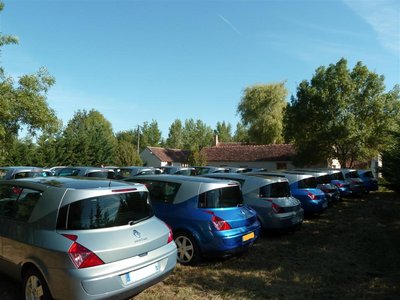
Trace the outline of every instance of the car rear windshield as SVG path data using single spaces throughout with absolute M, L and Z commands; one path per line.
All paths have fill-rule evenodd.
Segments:
M 288 182 L 277 182 L 275 183 L 269 184 L 264 186 L 260 188 L 259 192 L 260 198 L 273 198 L 288 197 L 291 195 L 290 188 Z
M 232 207 L 240 205 L 243 203 L 242 193 L 240 189 L 239 185 L 235 185 L 226 187 L 210 190 L 199 195 L 199 208 L 219 208 Z
M 111 179 L 115 179 L 115 173 L 112 171 L 94 171 L 86 174 L 86 177 L 98 178 Z
M 343 176 L 342 172 L 335 172 L 331 174 L 331 179 L 334 180 L 344 180 L 344 176 Z
M 317 186 L 317 182 L 315 178 L 316 177 L 310 177 L 298 181 L 298 187 L 299 189 L 310 188 L 316 188 Z
M 329 184 L 331 182 L 330 177 L 327 173 L 326 175 L 324 175 L 316 177 L 317 183 L 320 184 Z
M 153 214 L 150 204 L 148 202 L 148 192 L 144 191 L 143 192 L 123 193 L 119 193 L 92 198 L 83 199 L 62 207 L 59 214 L 57 225 L 57 229 L 74 230 L 92 229 L 105 228 L 126 225 L 130 223 L 137 223 L 143 220 L 150 218 Z
M 374 178 L 374 176 L 372 172 L 371 171 L 368 171 L 364 172 L 363 176 L 367 178 Z
M 358 178 L 360 177 L 357 171 L 351 171 L 345 174 L 346 179 L 347 178 Z

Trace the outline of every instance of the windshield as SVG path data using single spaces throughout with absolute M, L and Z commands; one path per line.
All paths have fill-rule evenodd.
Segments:
M 316 177 L 317 183 L 320 184 L 327 184 L 331 183 L 330 177 L 327 173 L 326 175 L 324 175 Z
M 347 173 L 346 173 L 345 177 L 348 178 L 359 178 L 359 175 L 357 171 L 351 171 Z
M 259 192 L 260 198 L 272 198 L 289 197 L 291 196 L 290 187 L 288 182 L 277 182 L 275 183 L 269 184 L 265 186 L 261 187 Z
M 310 188 L 316 188 L 317 186 L 317 182 L 315 178 L 316 177 L 311 177 L 303 179 L 299 181 L 298 182 L 298 187 L 299 189 Z
M 143 191 L 141 192 L 112 194 L 93 198 L 89 198 L 74 202 L 61 208 L 60 211 L 57 229 L 64 229 L 75 230 L 105 228 L 126 225 L 131 222 L 136 223 L 151 217 L 153 215 L 151 207 L 148 201 L 148 192 Z
M 243 202 L 242 192 L 241 191 L 239 185 L 235 185 L 227 187 L 211 190 L 203 193 L 199 195 L 199 208 L 215 208 L 234 207 L 242 204 Z
M 344 180 L 344 177 L 342 173 L 340 172 L 335 172 L 331 174 L 331 179 L 334 180 Z

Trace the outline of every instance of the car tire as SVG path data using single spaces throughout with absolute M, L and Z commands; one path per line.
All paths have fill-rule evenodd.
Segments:
M 25 273 L 23 277 L 23 291 L 25 300 L 51 300 L 52 298 L 49 289 L 45 280 L 41 273 L 35 268 L 29 268 Z
M 179 263 L 183 265 L 192 265 L 200 261 L 200 251 L 196 241 L 191 234 L 181 231 L 174 233 L 174 240 L 177 246 L 177 258 Z

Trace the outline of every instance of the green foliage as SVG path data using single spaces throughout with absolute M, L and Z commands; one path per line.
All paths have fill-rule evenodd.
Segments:
M 241 116 L 242 122 L 248 129 L 248 133 L 251 141 L 260 144 L 282 143 L 283 139 L 282 133 L 283 131 L 283 111 L 286 106 L 286 99 L 288 92 L 283 81 L 281 83 L 250 86 L 244 90 L 244 94 L 238 106 L 237 111 Z
M 157 121 L 153 120 L 150 124 L 148 122 L 144 122 L 141 128 L 140 145 L 140 151 L 143 151 L 147 146 L 151 146 L 155 147 L 160 146 L 160 145 L 162 141 L 161 136 L 162 134 L 158 127 L 158 125 Z
M 3 164 L 10 166 L 32 166 L 37 165 L 35 156 L 36 146 L 30 138 L 25 138 L 23 139 L 15 139 L 11 144 L 10 150 Z
M 239 122 L 238 124 L 237 122 L 236 130 L 233 139 L 235 142 L 239 142 L 245 144 L 246 144 L 250 143 L 250 139 L 249 132 L 247 128 L 244 124 Z
M 338 158 L 342 166 L 351 166 L 353 162 L 367 160 L 378 154 L 390 142 L 388 132 L 393 129 L 394 123 L 399 113 L 399 99 L 398 87 L 389 93 L 385 93 L 384 78 L 370 71 L 359 61 L 351 72 L 347 67 L 347 62 L 344 58 L 335 64 L 331 64 L 328 68 L 322 67 L 318 68 L 310 82 L 305 80 L 297 87 L 297 96 L 292 98 L 286 110 L 285 117 L 285 137 L 288 142 L 293 142 L 299 154 L 297 164 L 307 164 L 324 163 L 327 159 Z
M 400 191 L 400 120 L 397 121 L 398 126 L 396 130 L 391 133 L 392 139 L 392 143 L 383 151 L 382 156 L 382 174 L 388 186 L 393 190 Z
M 208 126 L 200 120 L 194 121 L 193 119 L 189 119 L 185 121 L 185 125 L 183 129 L 183 137 L 184 143 L 183 148 L 188 150 L 195 151 L 200 151 L 204 147 L 212 145 L 213 141 L 213 131 L 210 126 Z
M 143 164 L 143 163 L 139 155 L 135 146 L 131 143 L 127 141 L 123 140 L 119 141 L 118 140 L 118 145 L 116 151 L 114 163 L 115 164 L 119 166 L 131 166 L 135 165 L 139 166 Z
M 232 135 L 231 131 L 232 129 L 230 123 L 225 123 L 225 121 L 221 122 L 217 122 L 215 133 L 218 135 L 218 138 L 220 142 L 231 142 L 232 140 Z
M 170 148 L 181 149 L 182 149 L 184 144 L 183 141 L 183 127 L 182 122 L 178 119 L 177 119 L 170 125 L 169 130 L 168 137 L 166 141 L 166 146 Z
M 4 145 L 11 145 L 18 135 L 20 129 L 24 127 L 31 136 L 37 135 L 41 131 L 45 133 L 54 133 L 59 129 L 60 123 L 57 118 L 54 111 L 48 107 L 46 96 L 49 88 L 55 83 L 55 78 L 48 74 L 46 68 L 41 68 L 36 74 L 24 75 L 20 77 L 17 83 L 10 77 L 7 76 L 2 66 L 0 66 L 0 163 L 4 161 L 11 148 Z M 0 48 L 6 45 L 15 44 L 19 41 L 15 36 L 2 35 L 0 32 Z M 0 1 L 0 11 L 4 9 L 4 4 Z
M 188 158 L 188 164 L 192 166 L 205 166 L 207 163 L 207 159 L 205 153 L 196 149 L 196 150 L 191 151 L 191 152 Z
M 62 154 L 64 164 L 69 165 L 85 165 L 92 166 L 109 165 L 113 163 L 115 147 L 116 149 L 117 143 L 112 130 L 111 124 L 96 110 L 86 111 L 85 110 L 76 112 L 74 116 L 69 122 L 62 135 L 61 144 L 64 151 Z

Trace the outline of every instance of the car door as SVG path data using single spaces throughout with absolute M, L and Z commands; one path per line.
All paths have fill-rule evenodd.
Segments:
M 19 268 L 20 262 L 26 258 L 32 251 L 34 233 L 33 235 L 34 227 L 28 221 L 33 210 L 42 193 L 40 191 L 13 185 L 2 185 L 0 193 L 1 193 L 0 200 L 2 202 L 0 212 L 1 251 L 1 266 L 4 271 L 11 276 L 17 278 L 20 274 Z

